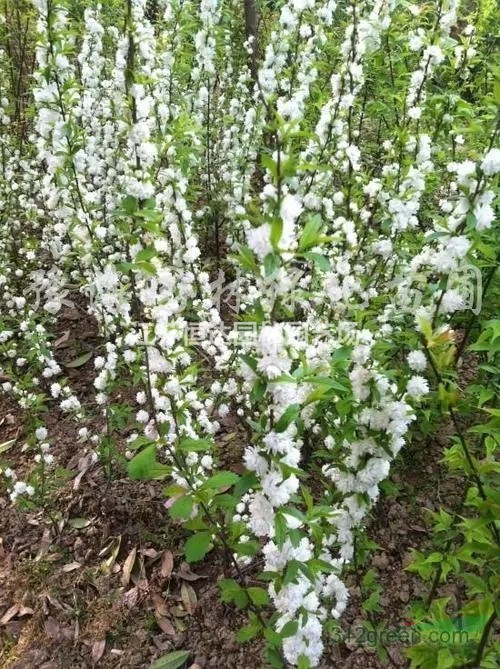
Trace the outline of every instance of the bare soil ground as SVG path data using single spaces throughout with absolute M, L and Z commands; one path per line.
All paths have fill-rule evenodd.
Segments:
M 200 566 L 189 567 L 182 559 L 183 528 L 171 521 L 162 501 L 162 485 L 131 481 L 125 476 L 107 481 L 100 466 L 91 464 L 84 445 L 77 442 L 77 424 L 61 415 L 55 404 L 47 410 L 46 423 L 56 459 L 68 472 L 66 481 L 56 493 L 48 513 L 20 511 L 11 505 L 6 494 L 0 490 L 0 666 L 4 669 L 146 669 L 161 655 L 176 649 L 189 649 L 194 669 L 255 669 L 266 666 L 259 641 L 240 646 L 234 635 L 245 621 L 244 615 L 219 602 L 217 580 L 226 575 L 220 555 L 213 554 Z M 407 625 L 407 602 L 423 593 L 419 578 L 405 570 L 412 548 L 425 549 L 430 539 L 425 522 L 425 508 L 435 509 L 444 501 L 451 506 L 461 493 L 461 482 L 445 476 L 440 460 L 448 439 L 445 429 L 431 439 L 414 440 L 403 452 L 391 475 L 392 493 L 382 497 L 367 524 L 368 537 L 378 546 L 367 564 L 348 576 L 352 599 L 341 624 L 346 632 L 359 629 L 366 616 L 361 607 L 360 580 L 368 567 L 374 568 L 382 587 L 381 610 L 372 620 L 386 620 L 389 627 Z M 408 666 L 401 645 L 388 646 L 390 660 L 379 660 L 373 646 L 354 636 L 328 646 L 320 669 L 377 669 Z M 26 456 L 22 451 L 25 417 L 9 397 L 0 395 L 0 442 L 16 439 L 8 457 L 22 472 Z M 60 358 L 65 361 L 99 345 L 96 331 L 91 323 L 82 327 L 76 314 L 66 313 L 60 323 L 61 333 L 70 332 L 60 347 Z M 229 419 L 219 439 L 229 464 L 237 463 L 244 437 Z M 92 361 L 68 371 L 71 383 L 84 401 L 91 399 Z

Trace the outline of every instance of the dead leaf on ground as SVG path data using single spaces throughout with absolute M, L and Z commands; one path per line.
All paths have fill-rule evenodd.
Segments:
M 178 606 L 172 606 L 170 610 L 173 615 L 177 618 L 182 618 L 187 616 L 188 614 L 184 607 Z
M 165 633 L 170 636 L 176 636 L 177 632 L 172 624 L 167 618 L 160 616 L 156 615 L 155 617 L 159 628 Z
M 44 626 L 46 634 L 49 638 L 55 639 L 59 639 L 61 635 L 61 628 L 58 622 L 54 618 L 50 617 L 44 621 Z
M 199 575 L 192 572 L 187 562 L 182 562 L 179 569 L 179 576 L 184 580 L 192 582 L 196 581 L 200 579 L 205 579 L 209 577 L 203 575 Z
M 51 545 L 51 536 L 50 529 L 46 528 L 43 533 L 42 538 L 40 542 L 40 547 L 38 552 L 34 560 L 36 562 L 40 561 L 47 553 Z
M 17 615 L 20 609 L 20 607 L 18 604 L 14 604 L 7 610 L 0 620 L 0 626 L 4 626 L 5 625 L 13 618 Z
M 110 573 L 116 560 L 120 549 L 122 536 L 118 536 L 111 541 L 105 548 L 100 551 L 99 557 L 103 557 L 109 554 L 109 557 L 101 563 L 101 567 L 104 572 Z
M 163 556 L 161 565 L 160 574 L 162 578 L 169 578 L 172 574 L 174 563 L 173 553 L 170 551 L 165 551 Z
M 70 336 L 70 330 L 65 330 L 61 336 L 57 339 L 54 342 L 53 346 L 55 349 L 60 348 L 69 340 Z
M 68 564 L 67 564 L 62 567 L 62 571 L 66 573 L 74 571 L 78 569 L 82 566 L 79 562 L 73 562 Z
M 154 593 L 151 598 L 154 606 L 156 615 L 162 617 L 166 616 L 168 612 L 167 606 L 165 601 L 162 596 L 157 593 Z
M 155 559 L 157 558 L 159 554 L 157 550 L 153 548 L 143 548 L 138 552 L 145 557 L 148 557 L 154 560 Z
M 137 548 L 135 546 L 130 552 L 125 561 L 123 568 L 122 576 L 121 581 L 124 586 L 128 585 L 130 581 L 131 574 L 135 564 L 137 552 Z
M 79 517 L 75 517 L 68 520 L 68 524 L 71 528 L 76 529 L 83 529 L 87 527 L 91 524 L 92 520 L 93 519 L 88 519 Z
M 106 639 L 93 642 L 91 655 L 94 662 L 97 664 L 103 655 L 106 647 Z
M 34 610 L 30 607 L 25 606 L 21 605 L 19 609 L 19 611 L 17 615 L 18 617 L 22 617 L 34 614 Z
M 6 441 L 1 444 L 0 445 L 0 454 L 9 451 L 15 443 L 17 439 L 11 439 L 7 441 Z
M 181 596 L 183 604 L 186 610 L 190 615 L 194 614 L 198 602 L 196 594 L 194 590 L 191 585 L 186 584 L 181 585 Z
M 137 604 L 139 596 L 139 590 L 137 587 L 133 587 L 125 593 L 123 597 L 123 604 L 129 608 L 133 608 Z
M 7 425 L 14 425 L 15 423 L 15 418 L 12 414 L 8 413 L 0 420 L 0 425 L 1 427 L 4 423 Z M 6 380 L 10 380 L 9 376 L 8 378 L 7 376 Z M 1 374 L 0 377 L 0 382 L 2 382 L 1 379 Z

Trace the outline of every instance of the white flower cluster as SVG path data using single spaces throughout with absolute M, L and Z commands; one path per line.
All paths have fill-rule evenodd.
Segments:
M 19 142 L 11 96 L 0 79 L 0 289 L 0 370 L 3 388 L 37 419 L 32 441 L 35 463 L 46 472 L 54 463 L 42 415 L 44 401 L 53 402 L 79 420 L 79 438 L 100 452 L 102 435 L 90 433 L 81 403 L 65 379 L 55 354 L 53 327 L 65 307 L 69 285 L 99 328 L 100 346 L 94 358 L 93 403 L 100 409 L 109 439 L 113 404 L 125 384 L 130 385 L 136 429 L 128 439 L 128 457 L 141 439 L 154 446 L 173 481 L 174 494 L 196 498 L 189 516 L 209 518 L 213 499 L 202 503 L 197 495 L 219 466 L 216 448 L 191 448 L 189 444 L 214 444 L 221 424 L 230 414 L 249 430 L 242 458 L 248 484 L 232 512 L 231 549 L 237 562 L 252 561 L 243 545 L 260 545 L 269 582 L 268 593 L 278 614 L 275 630 L 295 629 L 282 640 L 285 659 L 294 666 L 305 656 L 312 668 L 321 662 L 324 622 L 341 617 L 350 599 L 341 571 L 353 558 L 355 537 L 378 495 L 422 402 L 433 395 L 428 377 L 432 361 L 421 343 L 429 331 L 440 342 L 452 341 L 451 317 L 470 304 L 461 279 L 495 226 L 495 180 L 500 172 L 500 152 L 491 136 L 468 143 L 458 121 L 463 105 L 455 93 L 444 102 L 431 83 L 436 75 L 445 83 L 458 60 L 464 70 L 475 55 L 475 33 L 468 25 L 457 43 L 457 0 L 417 7 L 392 0 L 355 0 L 339 7 L 334 0 L 287 0 L 273 15 L 255 77 L 247 61 L 253 44 L 234 44 L 243 29 L 240 5 L 232 0 L 160 0 L 155 22 L 147 18 L 146 0 L 132 0 L 129 13 L 110 26 L 106 6 L 85 9 L 83 38 L 76 41 L 72 21 L 62 3 L 37 0 L 38 23 L 32 133 Z M 239 278 L 235 318 L 257 325 L 255 337 L 239 337 L 215 307 L 211 281 L 222 263 Z M 37 491 L 6 468 L 12 501 Z M 7 54 L 0 49 L 0 75 L 9 69 Z M 196 341 L 186 339 L 187 328 L 197 324 Z

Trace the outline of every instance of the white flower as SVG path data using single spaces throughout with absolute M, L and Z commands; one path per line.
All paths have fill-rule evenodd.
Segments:
M 13 489 L 15 494 L 18 495 L 24 494 L 27 490 L 27 484 L 23 481 L 17 481 L 14 485 Z
M 417 34 L 413 33 L 410 37 L 408 44 L 411 51 L 417 51 L 421 48 L 423 44 L 423 40 L 421 36 Z
M 272 506 L 265 496 L 259 493 L 256 493 L 249 505 L 249 511 L 250 515 L 249 522 L 250 527 L 256 536 L 269 536 L 274 530 L 274 511 Z
M 453 313 L 459 310 L 464 309 L 465 305 L 465 301 L 463 297 L 458 290 L 452 289 L 448 289 L 444 294 L 441 303 L 441 311 L 444 313 Z
M 492 148 L 485 156 L 481 164 L 481 169 L 486 175 L 491 176 L 497 174 L 500 170 L 500 148 Z
M 266 325 L 261 330 L 259 337 L 259 342 L 261 350 L 265 355 L 276 356 L 283 352 L 284 346 L 284 340 L 282 327 L 279 325 Z
M 146 423 L 149 421 L 149 416 L 148 412 L 144 410 L 141 410 L 137 412 L 136 417 L 137 422 Z
M 341 191 L 337 191 L 333 196 L 333 202 L 338 205 L 342 204 L 344 200 L 344 195 Z
M 483 204 L 478 204 L 474 209 L 474 214 L 476 218 L 476 229 L 480 231 L 490 228 L 493 221 L 495 217 L 495 213 L 493 208 L 488 202 Z
M 471 245 L 470 240 L 463 236 L 458 236 L 450 239 L 447 246 L 447 250 L 450 255 L 456 258 L 461 258 L 465 257 Z
M 259 260 L 263 260 L 273 249 L 270 237 L 271 229 L 269 224 L 266 223 L 257 228 L 253 228 L 247 231 L 247 242 L 249 247 L 257 256 Z
M 421 397 L 429 392 L 429 386 L 427 381 L 423 376 L 415 375 L 408 381 L 406 390 L 407 394 L 416 399 L 420 399 Z
M 422 115 L 422 111 L 420 107 L 414 107 L 416 106 L 412 107 L 408 110 L 408 115 L 410 119 L 416 120 L 420 119 L 421 115 Z
M 40 427 L 36 429 L 35 434 L 36 437 L 38 441 L 43 441 L 47 438 L 48 434 L 48 430 L 44 427 Z
M 421 351 L 411 351 L 407 357 L 408 364 L 411 369 L 415 371 L 422 371 L 426 368 L 427 364 L 427 360 L 425 354 Z
M 361 157 L 361 153 L 358 147 L 354 145 L 349 145 L 345 151 L 353 170 L 357 172 L 360 168 L 360 164 L 359 162 Z

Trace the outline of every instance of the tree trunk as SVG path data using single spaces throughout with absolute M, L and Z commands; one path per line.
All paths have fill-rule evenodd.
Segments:
M 257 75 L 257 64 L 258 42 L 258 21 L 259 17 L 258 4 L 258 0 L 244 0 L 245 16 L 245 29 L 246 39 L 253 37 L 252 47 L 251 62 L 250 66 L 252 75 L 255 79 Z

